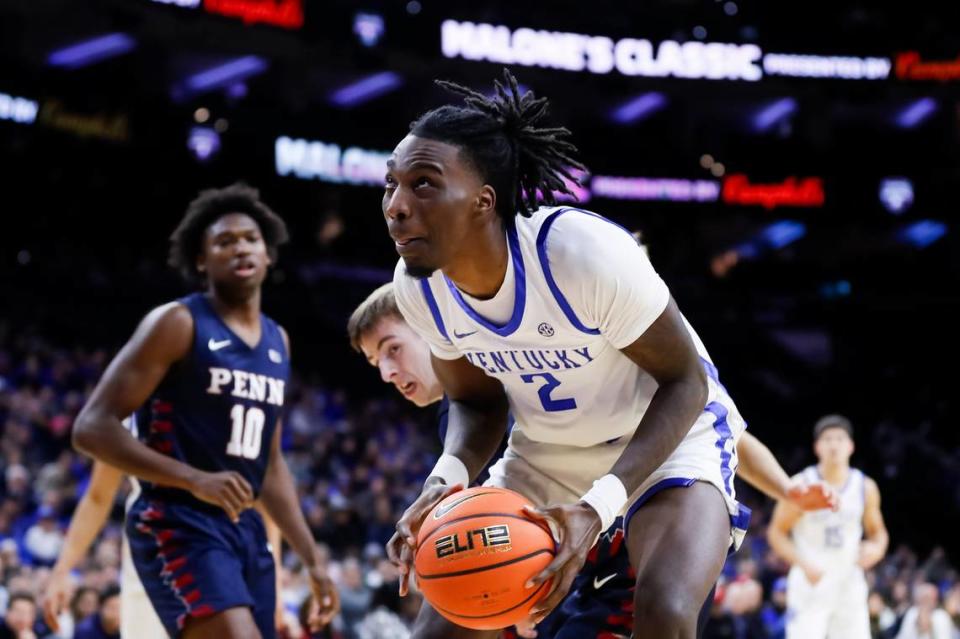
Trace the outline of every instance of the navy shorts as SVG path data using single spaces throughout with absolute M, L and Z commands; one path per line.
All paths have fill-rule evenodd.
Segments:
M 155 610 L 171 637 L 178 637 L 189 617 L 208 617 L 233 607 L 249 607 L 263 639 L 273 639 L 275 635 L 274 621 L 276 590 L 274 562 L 268 544 L 262 518 L 253 510 L 244 511 L 238 524 L 232 523 L 222 511 L 200 506 L 162 501 L 141 496 L 127 513 L 126 526 L 134 565 Z

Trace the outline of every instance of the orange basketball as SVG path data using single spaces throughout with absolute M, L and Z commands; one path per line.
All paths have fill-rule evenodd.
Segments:
M 465 628 L 490 630 L 505 628 L 526 617 L 533 606 L 549 589 L 550 580 L 529 591 L 524 584 L 548 565 L 556 555 L 556 544 L 548 528 L 525 514 L 522 509 L 529 501 L 513 491 L 497 488 L 476 487 L 454 493 L 439 503 L 424 521 L 419 533 L 417 551 L 414 562 L 418 586 L 426 599 L 445 618 Z

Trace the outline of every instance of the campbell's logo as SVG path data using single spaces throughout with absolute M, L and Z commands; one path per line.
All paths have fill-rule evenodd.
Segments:
M 511 541 L 509 525 L 502 524 L 469 530 L 451 535 L 441 537 L 435 541 L 436 556 L 439 559 L 478 549 L 482 551 L 489 549 L 496 551 L 506 550 L 509 548 L 497 548 L 504 546 L 509 546 Z
M 204 9 L 208 12 L 242 20 L 247 25 L 258 23 L 262 23 L 290 29 L 300 29 L 304 23 L 303 0 L 204 0 Z
M 952 60 L 938 61 L 923 61 L 919 53 L 914 51 L 900 53 L 896 56 L 895 71 L 897 78 L 908 80 L 926 80 L 947 81 L 960 79 L 960 57 Z
M 723 182 L 722 198 L 725 203 L 740 205 L 758 205 L 770 210 L 780 206 L 811 207 L 820 207 L 824 204 L 825 196 L 822 178 L 816 177 L 799 178 L 789 177 L 782 182 L 760 184 L 752 183 L 745 174 L 731 174 Z

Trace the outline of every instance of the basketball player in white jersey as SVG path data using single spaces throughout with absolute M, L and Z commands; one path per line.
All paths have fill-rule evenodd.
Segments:
M 420 407 L 440 403 L 443 398 L 443 389 L 432 367 L 429 345 L 415 333 L 405 321 L 398 308 L 392 282 L 374 290 L 352 313 L 347 328 L 350 344 L 378 369 L 384 382 L 393 385 L 404 398 Z M 811 482 L 801 477 L 791 479 L 767 447 L 745 430 L 736 445 L 740 463 L 737 475 L 774 500 L 787 500 L 799 509 L 812 510 L 836 507 L 836 492 L 821 480 Z M 612 592 L 625 595 L 619 598 L 597 588 L 596 581 L 586 580 L 574 601 L 564 605 L 573 609 L 562 611 L 585 619 L 578 628 L 586 637 L 609 636 L 622 630 L 620 619 L 625 608 L 629 608 L 631 598 L 627 589 L 621 587 Z M 597 553 L 597 570 L 608 576 L 612 571 L 621 578 L 611 589 L 629 582 L 629 565 L 624 547 L 618 544 L 610 555 Z M 552 639 L 542 628 L 533 633 L 529 627 L 517 626 L 519 636 Z M 447 427 L 445 403 L 440 410 L 441 439 Z M 611 536 L 616 534 L 618 523 L 606 533 Z M 598 608 L 604 610 L 604 614 L 595 614 Z M 712 599 L 705 608 L 708 612 Z
M 466 96 L 466 107 L 444 106 L 427 113 L 415 122 L 388 162 L 382 212 L 401 259 L 394 276 L 398 306 L 411 327 L 430 344 L 434 369 L 451 402 L 444 453 L 419 496 L 401 519 L 387 550 L 408 577 L 420 522 L 439 500 L 470 482 L 495 452 L 505 432 L 508 411 L 516 421 L 505 456 L 492 467 L 489 484 L 514 489 L 541 507 L 534 515 L 551 520 L 559 530 L 560 547 L 554 562 L 528 582 L 534 622 L 543 618 L 563 599 L 599 534 L 623 514 L 629 558 L 636 573 L 633 637 L 693 639 L 700 607 L 718 577 L 728 551 L 740 542 L 749 513 L 736 502 L 732 480 L 737 466 L 736 444 L 746 424 L 723 387 L 707 352 L 631 233 L 597 215 L 569 207 L 538 208 L 539 201 L 555 204 L 553 191 L 569 191 L 563 179 L 575 165 L 565 129 L 538 127 L 548 105 L 528 92 L 521 96 L 515 79 L 507 72 L 495 98 L 447 82 L 442 85 Z M 413 631 L 416 639 L 488 638 L 496 633 L 457 628 L 425 604 Z
M 55 633 L 61 630 L 60 616 L 66 607 L 71 589 L 70 573 L 83 559 L 108 519 L 124 476 L 121 471 L 100 461 L 95 461 L 88 487 L 72 516 L 61 553 L 51 572 L 43 603 L 45 622 Z M 121 615 L 120 639 L 168 639 L 168 634 L 157 616 L 132 563 L 128 541 L 124 532 L 122 538 L 120 581 Z M 279 563 L 279 550 L 281 541 L 279 530 L 261 509 L 270 542 L 275 552 L 275 560 Z M 126 501 L 127 507 L 135 501 L 140 491 L 139 482 L 130 476 L 131 490 Z M 124 426 L 136 436 L 133 417 L 123 420 Z M 280 600 L 278 596 L 278 625 L 281 617 Z
M 850 467 L 850 459 L 854 451 L 853 430 L 849 419 L 839 415 L 828 415 L 817 421 L 814 430 L 814 449 L 819 464 L 804 469 L 797 477 L 808 480 L 823 479 L 840 492 L 840 507 L 838 511 L 825 510 L 803 513 L 789 503 L 779 501 L 768 529 L 768 539 L 772 548 L 791 565 L 787 588 L 787 604 L 788 610 L 787 639 L 870 639 L 867 584 L 863 573 L 879 562 L 885 554 L 889 539 L 880 508 L 880 494 L 876 483 L 859 470 Z

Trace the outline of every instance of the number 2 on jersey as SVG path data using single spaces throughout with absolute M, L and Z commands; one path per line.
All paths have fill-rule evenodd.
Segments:
M 550 395 L 560 385 L 560 381 L 555 378 L 552 374 L 546 373 L 538 373 L 536 374 L 527 374 L 521 376 L 522 381 L 526 383 L 533 383 L 536 377 L 543 378 L 546 383 L 538 389 L 538 394 L 544 409 L 549 412 L 556 412 L 575 409 L 577 405 L 574 398 L 555 398 Z
M 235 404 L 230 413 L 232 424 L 231 436 L 226 449 L 227 454 L 248 459 L 256 459 L 260 454 L 265 417 L 263 410 L 257 407 L 250 407 L 245 412 L 245 406 L 241 404 Z

